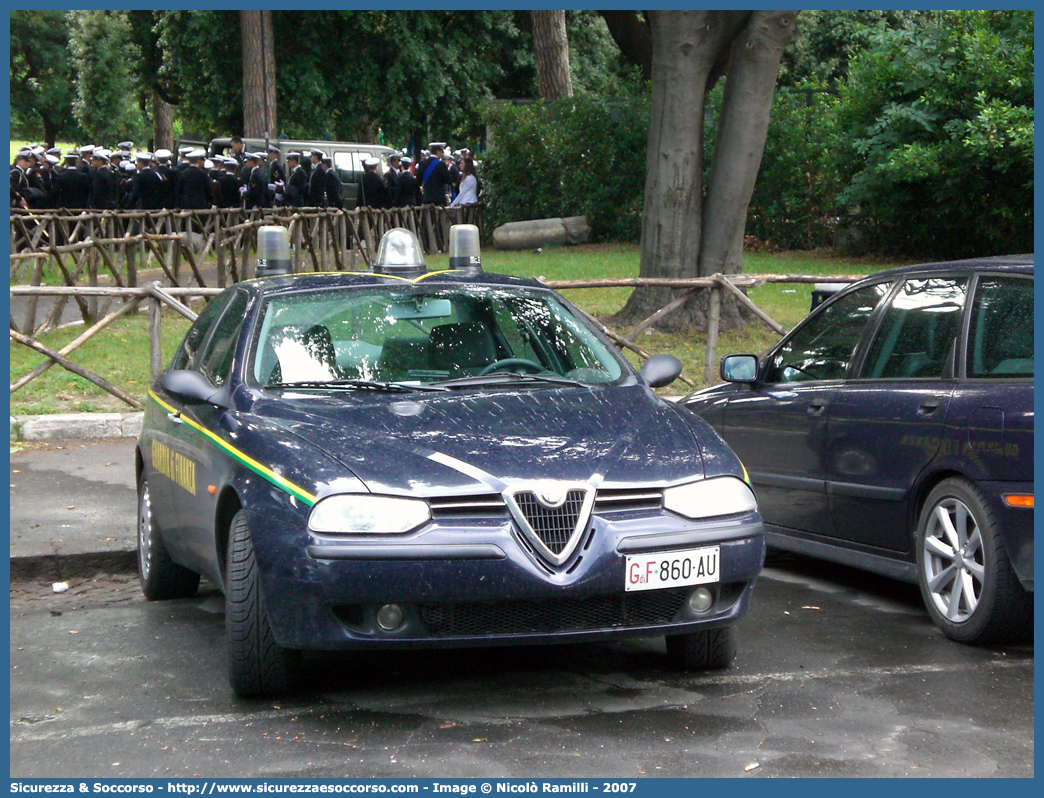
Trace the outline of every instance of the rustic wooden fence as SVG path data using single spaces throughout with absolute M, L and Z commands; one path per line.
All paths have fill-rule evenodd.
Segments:
M 389 229 L 402 226 L 415 232 L 426 252 L 447 251 L 449 226 L 458 223 L 476 224 L 483 231 L 482 204 L 455 208 L 428 205 L 391 209 L 358 208 L 350 211 L 320 208 L 218 209 L 187 211 L 84 212 L 80 213 L 11 211 L 11 284 L 43 285 L 49 271 L 56 273 L 64 286 L 99 286 L 99 274 L 109 274 L 116 287 L 137 287 L 139 270 L 160 267 L 170 287 L 192 284 L 222 288 L 250 276 L 258 228 L 264 224 L 288 227 L 294 271 L 341 271 L 369 267 L 381 236 Z M 37 318 L 38 301 L 35 295 L 28 299 L 23 320 L 11 326 L 27 335 L 55 326 L 69 296 L 58 298 L 41 325 Z M 100 312 L 96 294 L 73 295 L 87 324 L 97 321 Z M 206 258 L 212 257 L 216 266 L 212 279 L 202 268 Z
M 655 278 L 628 278 L 573 281 L 545 281 L 546 286 L 557 290 L 620 287 L 657 286 L 683 290 L 684 292 L 640 322 L 626 334 L 621 336 L 585 313 L 618 347 L 628 349 L 646 360 L 650 355 L 634 345 L 635 338 L 694 297 L 701 291 L 709 291 L 708 336 L 704 367 L 703 382 L 710 385 L 717 375 L 717 351 L 721 313 L 721 299 L 724 292 L 728 292 L 770 329 L 782 336 L 788 331 L 755 304 L 742 290 L 770 283 L 850 283 L 862 279 L 863 275 L 716 274 L 709 277 L 685 279 Z M 693 388 L 695 383 L 683 376 L 681 380 Z
M 142 286 L 66 286 L 11 285 L 10 296 L 26 296 L 31 300 L 41 296 L 73 297 L 80 303 L 101 298 L 119 301 L 117 308 L 91 323 L 85 318 L 87 329 L 73 341 L 56 351 L 36 341 L 32 334 L 17 331 L 12 317 L 10 339 L 49 357 L 47 361 L 11 383 L 12 394 L 37 377 L 56 363 L 90 381 L 133 407 L 142 406 L 137 399 L 103 378 L 70 361 L 67 356 L 123 315 L 137 311 L 142 301 L 147 301 L 149 309 L 150 372 L 153 379 L 162 371 L 161 332 L 161 308 L 165 304 L 192 321 L 197 315 L 178 298 L 220 294 L 221 287 L 208 287 L 201 285 L 185 287 L 178 286 L 164 287 L 158 281 Z M 775 274 L 731 275 L 717 274 L 707 278 L 679 279 L 636 278 L 574 281 L 545 281 L 546 286 L 559 290 L 654 285 L 684 290 L 681 294 L 624 334 L 613 331 L 582 310 L 585 316 L 602 330 L 619 348 L 630 350 L 644 360 L 651 356 L 634 342 L 636 337 L 682 305 L 700 291 L 710 291 L 708 335 L 703 378 L 704 383 L 711 384 L 717 373 L 717 352 L 722 292 L 729 292 L 775 333 L 782 335 L 788 331 L 757 306 L 741 289 L 770 283 L 846 283 L 861 279 L 861 275 L 779 275 Z M 696 387 L 693 381 L 683 376 L 681 380 L 691 387 Z M 167 240 L 167 236 L 155 235 L 150 239 Z M 182 238 L 175 234 L 176 243 Z

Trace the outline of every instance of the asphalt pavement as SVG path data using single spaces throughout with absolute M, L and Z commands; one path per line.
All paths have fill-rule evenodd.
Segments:
M 280 777 L 679 776 L 887 776 L 1032 777 L 1034 773 L 1033 646 L 977 648 L 951 643 L 930 623 L 916 587 L 794 555 L 772 554 L 755 590 L 751 614 L 740 626 L 740 649 L 734 668 L 724 672 L 688 675 L 668 668 L 662 639 L 558 647 L 482 648 L 465 650 L 308 654 L 303 690 L 280 701 L 236 701 L 227 683 L 223 596 L 205 581 L 194 599 L 153 603 L 143 600 L 134 570 L 136 505 L 132 439 L 41 441 L 11 454 L 10 773 L 17 777 L 244 776 Z M 56 594 L 52 582 L 65 582 L 69 589 Z
M 43 579 L 58 581 L 77 576 L 91 576 L 100 572 L 126 572 L 135 567 L 136 533 L 136 490 L 134 470 L 134 438 L 115 439 L 51 440 L 13 446 L 10 458 L 10 538 L 12 579 Z

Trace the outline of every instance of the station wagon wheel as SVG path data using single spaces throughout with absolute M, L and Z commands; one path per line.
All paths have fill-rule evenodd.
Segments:
M 684 634 L 666 636 L 666 644 L 668 657 L 674 666 L 684 671 L 726 669 L 730 667 L 735 657 L 738 646 L 738 633 L 735 626 L 730 626 Z
M 173 562 L 166 548 L 153 515 L 150 488 L 143 472 L 138 483 L 138 537 L 137 545 L 139 580 L 143 594 L 150 601 L 192 597 L 197 591 L 200 578 L 199 574 Z
M 301 652 L 284 648 L 275 642 L 261 591 L 260 577 L 245 513 L 240 509 L 232 519 L 228 543 L 226 601 L 226 628 L 229 650 L 229 671 L 230 685 L 239 697 L 275 696 L 289 692 L 296 686 L 300 668 Z
M 1032 596 L 1023 589 L 1010 563 L 998 525 L 984 495 L 973 483 L 961 478 L 943 480 L 929 495 L 922 511 L 916 539 L 918 576 L 921 593 L 933 622 L 950 638 L 960 642 L 975 644 L 1024 641 L 1032 634 Z

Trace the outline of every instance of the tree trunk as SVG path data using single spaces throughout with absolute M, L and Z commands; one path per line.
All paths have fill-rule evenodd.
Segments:
M 538 87 L 541 98 L 545 100 L 556 100 L 573 95 L 569 59 L 568 41 L 564 10 L 532 10 L 531 14 L 533 25 L 533 35 Z
M 152 92 L 153 110 L 153 149 L 164 149 L 173 150 L 174 146 L 171 105 L 164 101 L 155 87 Z
M 53 123 L 49 115 L 40 114 L 43 125 L 44 135 L 44 146 L 49 149 L 55 146 L 55 141 L 57 136 L 57 132 Z
M 652 38 L 652 90 L 642 235 L 640 276 L 647 277 L 690 277 L 742 272 L 742 251 L 746 212 L 763 153 L 777 72 L 783 49 L 793 34 L 796 12 L 651 12 L 647 12 Z M 702 186 L 704 98 L 727 64 L 726 86 L 706 197 Z M 653 287 L 637 288 L 613 321 L 620 326 L 633 324 L 669 302 L 680 291 Z M 706 292 L 665 318 L 659 327 L 670 331 L 706 327 Z M 744 325 L 751 316 L 730 294 L 722 298 L 721 325 L 724 330 Z
M 743 32 L 732 44 L 714 156 L 703 211 L 704 236 L 700 248 L 698 276 L 740 271 L 740 264 L 728 262 L 738 234 L 741 242 L 748 207 L 764 150 L 776 80 L 784 48 L 793 34 L 797 11 L 755 11 Z
M 720 46 L 723 29 L 721 16 L 707 11 L 648 11 L 652 37 L 652 81 L 641 243 L 640 277 L 696 277 L 701 234 L 703 151 L 702 137 L 706 86 Z M 626 324 L 646 318 L 680 292 L 660 287 L 640 287 L 635 290 L 616 318 Z M 676 326 L 683 323 L 676 320 L 685 316 L 688 305 L 665 318 L 664 323 Z
M 276 80 L 273 31 L 271 11 L 245 11 L 240 11 L 242 51 L 244 136 L 260 138 L 277 136 L 276 93 Z

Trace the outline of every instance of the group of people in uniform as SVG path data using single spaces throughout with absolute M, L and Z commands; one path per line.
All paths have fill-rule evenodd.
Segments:
M 17 152 L 11 170 L 11 207 L 115 210 L 246 208 L 281 206 L 343 208 L 342 180 L 330 156 L 318 149 L 287 153 L 285 165 L 279 160 L 281 149 L 270 144 L 265 152 L 246 152 L 241 137 L 234 136 L 227 155 L 207 155 L 206 150 L 182 147 L 176 155 L 169 149 L 133 152 L 133 141 L 120 142 L 113 150 L 88 144 L 63 154 L 59 148 L 30 147 Z M 366 159 L 359 194 L 359 206 L 387 208 L 424 204 L 453 205 L 476 203 L 478 188 L 474 162 L 468 149 L 446 154 L 444 142 L 433 142 L 416 166 L 408 156 L 393 152 L 383 175 L 378 173 L 379 158 Z
M 416 164 L 406 154 L 394 153 L 387 157 L 388 165 L 382 177 L 376 170 L 381 161 L 373 157 L 364 162 L 365 171 L 360 184 L 360 205 L 377 208 L 392 208 L 430 203 L 438 206 L 472 204 L 478 201 L 478 187 L 475 165 L 471 151 L 465 148 L 448 154 L 445 142 L 432 142 Z

